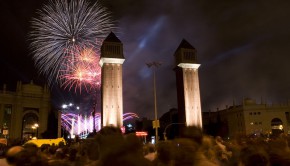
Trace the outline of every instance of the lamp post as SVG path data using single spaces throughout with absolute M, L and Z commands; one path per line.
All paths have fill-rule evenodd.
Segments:
M 97 82 L 96 85 L 96 89 L 95 93 L 96 97 L 95 95 L 95 101 L 93 103 L 93 110 L 92 114 L 93 120 L 93 132 L 95 135 L 96 131 L 95 118 L 95 116 L 96 111 L 98 96 L 97 98 L 98 94 L 98 90 L 100 86 L 100 82 Z
M 149 68 L 153 67 L 154 68 L 153 71 L 153 80 L 154 96 L 154 106 L 155 120 L 153 122 L 153 128 L 155 128 L 155 142 L 157 145 L 158 141 L 158 129 L 160 126 L 159 121 L 157 117 L 157 104 L 156 89 L 156 83 L 155 68 L 159 67 L 162 64 L 159 62 L 152 62 L 150 63 L 146 63 L 146 64 L 148 67 Z
M 93 133 L 95 134 L 96 133 L 95 120 L 95 116 L 96 104 L 96 100 L 93 104 L 93 110 L 92 114 L 93 120 Z
M 32 124 L 32 127 L 31 127 L 33 131 L 33 135 L 37 138 L 38 134 L 38 128 L 39 126 L 36 122 L 33 126 Z
M 36 127 L 34 126 L 31 127 L 33 131 L 33 134 L 32 139 L 35 135 L 35 131 Z
M 35 123 L 34 125 L 36 128 L 36 137 L 38 137 L 38 127 L 39 127 L 38 123 Z

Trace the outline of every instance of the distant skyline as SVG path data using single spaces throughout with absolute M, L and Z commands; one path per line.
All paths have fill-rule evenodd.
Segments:
M 289 20 L 290 12 L 290 2 L 286 1 L 275 2 L 270 0 L 244 1 L 175 0 L 167 1 L 141 0 L 137 1 L 133 0 L 103 0 L 104 4 L 114 15 L 118 21 L 119 30 L 118 37 L 123 43 L 125 60 L 123 67 L 123 78 L 124 112 L 135 112 L 141 117 L 154 118 L 153 84 L 152 71 L 146 66 L 147 62 L 157 61 L 163 63 L 156 71 L 157 97 L 157 105 L 159 117 L 171 108 L 177 108 L 177 100 L 175 82 L 175 74 L 173 70 L 175 64 L 173 55 L 178 46 L 183 39 L 187 40 L 197 51 L 198 64 L 200 62 L 199 74 L 202 111 L 222 109 L 227 105 L 231 105 L 234 99 L 236 104 L 241 103 L 244 97 L 254 98 L 258 103 L 262 97 L 267 103 L 285 103 L 290 97 L 290 79 L 289 75 L 290 67 L 289 63 L 290 59 L 289 51 L 290 45 L 290 24 Z M 18 80 L 27 83 L 31 81 L 44 83 L 46 79 L 38 76 L 38 72 L 35 68 L 28 47 L 27 35 L 30 29 L 30 22 L 35 13 L 45 1 L 41 0 L 15 1 L 0 1 L 1 8 L 0 15 L 1 24 L 0 64 L 0 86 L 6 83 L 8 87 L 15 87 Z M 56 105 L 73 101 L 75 94 L 64 92 L 55 88 L 53 92 L 53 103 Z M 87 101 L 86 96 L 81 96 L 82 101 Z

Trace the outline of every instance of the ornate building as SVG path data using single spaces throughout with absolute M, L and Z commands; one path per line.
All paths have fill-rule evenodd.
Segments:
M 45 86 L 43 87 L 36 85 L 32 82 L 28 84 L 22 84 L 22 82 L 17 82 L 16 91 L 6 91 L 6 86 L 4 83 L 2 91 L 0 91 L 0 115 L 1 135 L 12 139 L 21 138 L 40 137 L 42 133 L 46 131 L 47 127 L 48 115 L 51 108 L 51 102 L 50 93 L 49 89 Z
M 101 48 L 101 55 L 100 64 L 102 68 L 102 97 L 102 104 L 101 108 L 102 118 L 102 127 L 106 126 L 111 125 L 118 127 L 123 127 L 123 96 L 122 73 L 122 65 L 125 60 L 123 53 L 123 45 L 121 41 L 116 37 L 114 33 L 111 32 L 106 39 L 105 39 Z
M 180 123 L 184 123 L 188 126 L 197 126 L 202 127 L 201 105 L 200 98 L 199 80 L 198 73 L 198 69 L 200 65 L 197 62 L 196 52 L 195 48 L 186 41 L 187 40 L 182 40 L 174 55 L 176 64 L 175 70 L 176 74 L 177 97 L 178 99 L 178 115 Z

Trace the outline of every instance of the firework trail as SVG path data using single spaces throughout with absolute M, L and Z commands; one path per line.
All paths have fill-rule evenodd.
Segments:
M 88 92 L 92 90 L 93 89 L 98 90 L 101 80 L 101 68 L 99 64 L 99 57 L 96 52 L 93 48 L 77 47 L 73 48 L 75 49 L 69 50 L 71 51 L 66 58 L 66 63 L 62 65 L 66 66 L 65 67 L 59 71 L 59 78 L 61 87 L 71 90 L 73 87 L 76 93 L 78 89 L 81 94 L 83 88 Z
M 92 4 L 84 0 L 50 0 L 42 9 L 37 12 L 38 16 L 32 19 L 31 26 L 32 30 L 29 34 L 30 48 L 33 54 L 33 58 L 36 66 L 39 69 L 40 73 L 45 75 L 48 79 L 48 84 L 51 85 L 55 82 L 59 82 L 60 75 L 65 75 L 65 73 L 60 73 L 60 71 L 68 71 L 76 59 L 75 54 L 71 54 L 69 53 L 77 48 L 90 48 L 92 45 L 94 50 L 98 50 L 101 44 L 97 41 L 104 39 L 110 31 L 116 30 L 115 23 L 111 17 L 111 13 L 104 7 L 100 5 L 99 1 Z M 61 76 L 63 82 L 64 76 Z M 69 58 L 68 56 L 73 56 Z

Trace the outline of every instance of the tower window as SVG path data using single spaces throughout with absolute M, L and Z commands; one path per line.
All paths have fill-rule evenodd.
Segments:
M 106 45 L 105 48 L 106 52 L 112 53 L 115 54 L 120 54 L 121 51 L 119 46 L 111 45 Z
M 183 56 L 185 60 L 187 60 L 194 61 L 195 59 L 194 52 L 189 51 L 191 52 L 187 51 L 185 52 L 184 52 Z

